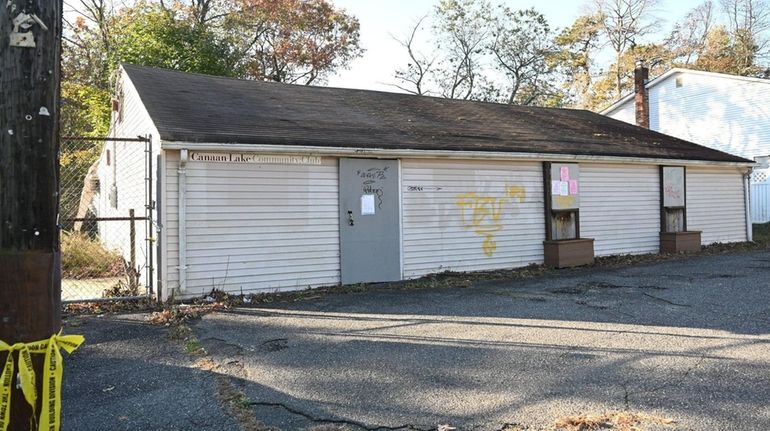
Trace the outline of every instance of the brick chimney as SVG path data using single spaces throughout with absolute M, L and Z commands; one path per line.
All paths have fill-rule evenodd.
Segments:
M 649 69 L 643 66 L 642 61 L 637 61 L 634 73 L 635 91 L 635 111 L 636 125 L 642 127 L 649 129 L 649 95 L 646 86 L 649 75 Z

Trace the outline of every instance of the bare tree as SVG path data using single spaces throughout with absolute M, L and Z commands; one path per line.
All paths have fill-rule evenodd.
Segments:
M 734 36 L 737 47 L 741 54 L 744 63 L 751 64 L 756 57 L 767 57 L 770 41 L 765 34 L 770 28 L 770 1 L 766 0 L 720 0 L 721 6 L 729 24 L 729 28 Z
M 471 99 L 486 83 L 481 73 L 485 44 L 490 34 L 489 21 L 491 15 L 490 4 L 485 0 L 442 0 L 436 8 L 436 23 L 433 28 L 440 36 L 438 46 L 446 50 L 447 56 L 440 62 L 437 74 L 443 96 L 452 99 Z
M 770 2 L 767 0 L 720 0 L 721 5 L 730 25 L 731 30 L 743 28 L 749 30 L 753 34 L 758 34 L 766 30 L 770 29 Z
M 512 104 L 530 105 L 540 98 L 551 93 L 553 89 L 547 78 L 552 69 L 547 63 L 547 58 L 555 52 L 551 30 L 544 16 L 533 9 L 514 11 L 506 7 L 500 7 L 500 13 L 494 19 L 494 39 L 489 48 L 496 61 L 496 68 L 508 78 L 507 97 L 507 103 Z
M 665 45 L 671 50 L 675 58 L 679 60 L 683 65 L 688 65 L 695 61 L 700 54 L 704 51 L 709 34 L 713 27 L 714 23 L 714 3 L 710 0 L 708 0 L 691 10 L 682 20 L 676 23 L 672 32 L 665 41 Z
M 395 77 L 405 85 L 394 84 L 395 87 L 412 94 L 419 95 L 426 95 L 432 93 L 426 89 L 426 84 L 433 66 L 436 60 L 435 56 L 430 58 L 418 52 L 415 46 L 416 38 L 418 32 L 427 16 L 427 14 L 419 19 L 412 29 L 408 37 L 403 39 L 393 38 L 406 49 L 410 59 L 410 61 L 405 68 L 396 69 Z
M 159 3 L 162 9 L 172 16 L 176 8 L 178 11 L 180 5 L 185 7 L 182 8 L 196 26 L 205 26 L 224 17 L 236 12 L 230 6 L 227 1 L 219 0 L 160 0 Z
M 616 55 L 615 86 L 615 95 L 618 99 L 621 95 L 623 77 L 626 72 L 621 66 L 622 55 L 628 49 L 636 45 L 638 38 L 650 33 L 658 22 L 652 15 L 653 8 L 658 4 L 658 0 L 593 0 L 596 11 L 600 14 L 604 34 Z
M 493 9 L 488 0 L 441 0 L 431 15 L 419 19 L 406 38 L 395 40 L 404 47 L 409 58 L 408 64 L 395 70 L 396 87 L 409 93 L 419 95 L 433 94 L 452 99 L 477 100 L 527 105 L 560 104 L 562 92 L 557 90 L 549 59 L 554 53 L 553 35 L 544 16 L 533 9 L 515 11 L 503 5 Z M 427 56 L 417 50 L 419 32 L 428 19 L 432 19 L 430 46 L 433 50 Z

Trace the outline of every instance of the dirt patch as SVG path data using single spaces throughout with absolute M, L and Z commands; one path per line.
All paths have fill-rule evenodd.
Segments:
M 110 313 L 126 313 L 139 312 L 157 309 L 159 304 L 149 298 L 139 298 L 137 299 L 123 299 L 112 301 L 86 302 L 71 303 L 63 305 L 62 310 L 65 317 L 72 315 L 98 315 Z
M 229 308 L 228 302 L 211 302 L 213 303 L 195 304 L 181 304 L 169 306 L 163 310 L 154 312 L 148 316 L 147 321 L 152 324 L 170 326 L 177 325 L 200 318 L 203 315 L 215 311 L 220 311 Z

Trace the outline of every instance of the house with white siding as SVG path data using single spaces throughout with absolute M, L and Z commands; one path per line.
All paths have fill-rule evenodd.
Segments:
M 685 249 L 665 242 L 680 234 L 699 246 L 712 243 L 748 241 L 751 233 L 746 210 L 747 181 L 752 161 L 586 111 L 515 106 L 370 91 L 249 81 L 126 65 L 120 69 L 121 96 L 113 108 L 123 113 L 112 129 L 123 136 L 151 135 L 157 165 L 154 222 L 158 228 L 156 264 L 162 298 L 202 296 L 215 288 L 234 293 L 268 292 L 340 284 L 402 280 L 439 272 L 503 269 L 544 262 L 558 267 L 592 263 L 594 256 L 647 253 Z
M 675 68 L 655 78 L 646 82 L 643 88 L 647 97 L 650 129 L 759 162 L 752 176 L 752 208 L 754 223 L 770 222 L 770 167 L 768 163 L 770 156 L 770 79 L 764 79 L 685 69 Z M 630 93 L 600 113 L 636 125 L 636 93 Z

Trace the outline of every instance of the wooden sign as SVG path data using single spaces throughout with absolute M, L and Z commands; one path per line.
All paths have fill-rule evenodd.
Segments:
M 663 191 L 663 206 L 667 208 L 678 207 L 685 207 L 685 167 L 663 167 L 662 183 Z
M 579 209 L 580 199 L 579 165 L 574 163 L 554 163 L 551 164 L 551 180 L 550 184 L 551 190 L 551 210 L 566 210 Z
M 298 155 L 276 155 L 248 153 L 225 153 L 199 152 L 191 151 L 189 160 L 197 162 L 223 163 L 270 164 L 303 165 L 320 165 L 322 161 L 320 157 L 316 156 Z

